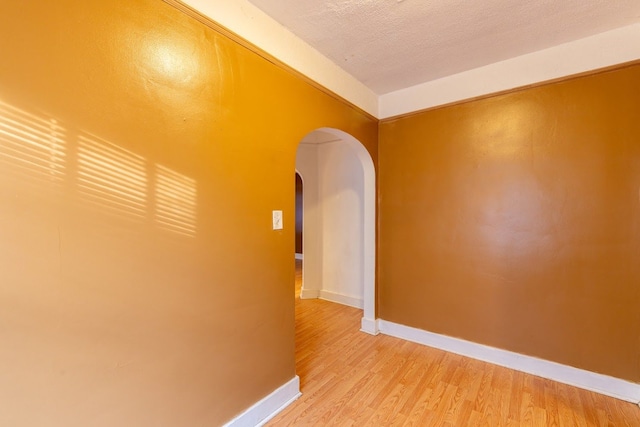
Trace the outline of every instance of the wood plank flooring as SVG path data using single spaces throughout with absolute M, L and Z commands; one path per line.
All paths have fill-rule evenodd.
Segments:
M 362 310 L 320 300 L 301 300 L 296 297 L 296 368 L 301 381 L 302 397 L 269 422 L 268 426 L 572 426 L 640 426 L 640 408 L 633 404 L 487 363 L 383 335 L 373 336 L 358 331 Z M 300 277 L 298 260 L 296 296 L 299 296 Z

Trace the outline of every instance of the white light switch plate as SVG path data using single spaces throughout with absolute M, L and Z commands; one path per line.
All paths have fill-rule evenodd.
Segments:
M 272 212 L 273 230 L 279 230 L 283 229 L 283 214 L 281 210 L 274 210 Z

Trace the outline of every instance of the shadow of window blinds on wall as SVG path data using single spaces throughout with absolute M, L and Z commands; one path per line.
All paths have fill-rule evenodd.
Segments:
M 195 237 L 197 230 L 197 181 L 166 166 L 154 163 L 142 156 L 99 137 L 86 132 L 78 132 L 77 138 L 70 140 L 68 130 L 56 119 L 29 113 L 0 100 L 0 173 L 10 181 L 15 178 L 23 185 L 29 185 L 34 194 L 45 196 L 59 195 L 61 189 L 66 188 L 77 193 L 82 203 L 102 214 L 112 215 L 122 219 L 139 222 L 147 221 L 159 229 L 186 237 Z M 12 182 L 5 182 L 5 186 L 13 187 Z M 76 173 L 65 173 L 72 170 Z
M 46 118 L 25 112 L 4 102 L 0 101 L 0 166 L 5 174 L 14 178 L 33 185 L 49 185 L 59 186 L 64 182 L 66 151 L 65 142 L 65 129 L 54 118 Z

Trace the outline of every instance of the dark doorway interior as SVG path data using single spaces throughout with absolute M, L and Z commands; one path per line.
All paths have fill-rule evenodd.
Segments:
M 297 172 L 295 175 L 295 252 L 298 256 L 303 254 L 302 236 L 303 212 L 303 183 L 300 176 Z

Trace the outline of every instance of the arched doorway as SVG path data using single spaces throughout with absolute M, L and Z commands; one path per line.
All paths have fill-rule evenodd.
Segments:
M 304 264 L 301 298 L 322 298 L 363 309 L 362 331 L 373 334 L 378 332 L 375 320 L 375 171 L 372 160 L 367 150 L 357 139 L 345 132 L 331 128 L 320 128 L 305 136 L 299 146 L 296 159 L 296 170 L 304 180 L 303 223 L 303 242 Z

